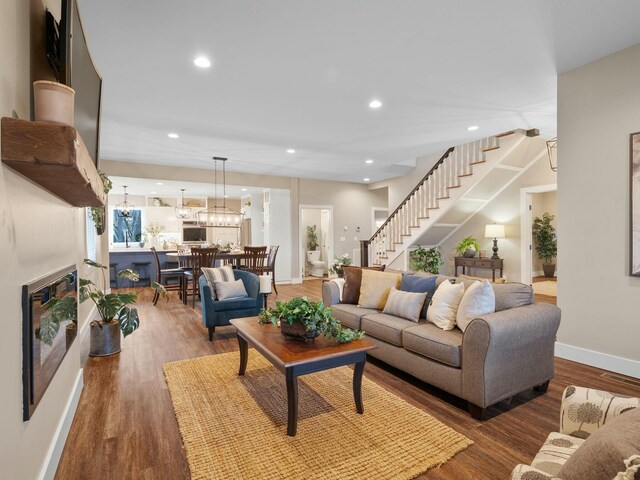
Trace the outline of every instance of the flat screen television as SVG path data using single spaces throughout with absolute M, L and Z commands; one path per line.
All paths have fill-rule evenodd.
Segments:
M 97 167 L 99 159 L 99 141 L 101 106 L 102 78 L 92 59 L 83 28 L 77 0 L 62 0 L 61 8 L 60 35 L 60 81 L 75 90 L 74 123 L 88 150 Z

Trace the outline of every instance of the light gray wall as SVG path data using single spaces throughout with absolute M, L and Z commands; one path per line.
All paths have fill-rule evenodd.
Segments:
M 640 130 L 640 44 L 560 75 L 558 81 L 558 214 L 559 261 L 563 270 L 558 283 L 559 305 L 562 309 L 562 320 L 557 340 L 563 344 L 635 361 L 635 377 L 640 376 L 640 351 L 638 337 L 640 302 L 640 278 L 629 276 L 630 222 L 629 135 Z M 605 357 L 589 355 L 585 362 L 602 362 Z M 615 359 L 609 359 L 616 365 L 620 363 Z
M 85 240 L 85 210 L 72 207 L 2 164 L 0 171 L 0 261 L 3 273 L 0 277 L 0 304 L 2 308 L 3 329 L 0 338 L 0 383 L 2 390 L 0 397 L 0 475 L 3 479 L 14 480 L 39 478 L 49 457 L 48 453 L 64 415 L 77 381 L 81 381 L 81 350 L 78 338 L 67 353 L 30 421 L 22 422 L 22 330 L 21 286 L 37 278 L 73 264 L 80 264 L 86 255 Z M 30 51 L 42 33 L 36 20 L 30 27 L 30 2 L 22 0 L 7 0 L 2 2 L 0 21 L 0 115 L 11 117 L 14 110 L 20 118 L 29 119 L 31 83 L 41 71 Z M 86 332 L 91 311 L 88 304 L 82 304 L 79 313 L 79 333 Z M 34 19 L 43 19 L 44 9 L 40 1 L 32 2 Z M 102 239 L 97 251 L 98 262 L 106 258 L 106 239 Z M 52 467 L 56 466 L 60 450 L 53 454 Z M 86 278 L 89 274 L 81 266 L 78 273 Z M 33 55 L 42 55 L 42 50 L 35 47 Z
M 521 275 L 521 223 L 520 200 L 521 188 L 552 184 L 557 182 L 556 174 L 550 169 L 547 157 L 543 156 L 525 172 L 465 224 L 441 246 L 442 254 L 445 264 L 441 270 L 452 276 L 454 269 L 455 248 L 460 240 L 470 235 L 477 239 L 481 250 L 487 250 L 487 257 L 492 255 L 493 239 L 484 238 L 485 226 L 493 223 L 504 224 L 506 237 L 498 240 L 499 256 L 504 259 L 504 275 L 508 281 L 520 281 Z M 490 271 L 477 269 L 470 274 L 474 275 L 491 277 Z
M 551 191 L 549 192 L 531 194 L 532 204 L 532 220 L 538 217 L 542 217 L 545 212 L 551 213 L 555 217 L 551 224 L 557 229 L 557 224 L 558 220 L 557 215 L 557 191 Z M 532 258 L 532 268 L 533 276 L 539 275 L 543 275 L 542 263 L 535 250 L 535 240 L 534 238 Z M 557 266 L 556 267 L 556 276 L 558 271 Z

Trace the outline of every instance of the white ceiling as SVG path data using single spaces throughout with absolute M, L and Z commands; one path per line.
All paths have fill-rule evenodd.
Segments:
M 430 0 L 253 0 L 176 2 L 167 0 L 78 0 L 88 40 L 96 63 L 104 77 L 101 144 L 101 158 L 181 166 L 210 167 L 212 155 L 229 157 L 228 170 L 353 181 L 369 177 L 373 182 L 403 173 L 414 164 L 415 157 L 484 136 L 516 128 L 540 128 L 544 136 L 556 135 L 556 75 L 600 57 L 640 42 L 640 3 L 636 0 L 459 0 L 452 2 Z M 194 66 L 193 58 L 204 53 L 214 64 L 205 71 Z M 381 99 L 383 107 L 374 111 L 367 106 L 372 97 Z M 176 131 L 181 137 L 172 141 L 166 135 Z M 469 125 L 481 126 L 475 133 L 466 131 Z M 297 149 L 294 155 L 284 152 L 288 147 Z M 376 162 L 365 166 L 367 157 Z
M 123 186 L 127 185 L 127 192 L 132 195 L 167 197 L 179 198 L 181 193 L 180 189 L 185 188 L 184 194 L 185 198 L 215 197 L 215 187 L 213 183 L 186 182 L 182 181 L 173 181 L 161 179 L 153 179 L 126 177 L 109 176 L 113 184 L 112 194 L 118 195 L 124 192 Z M 262 194 L 265 189 L 257 187 L 250 187 L 235 185 L 226 185 L 226 195 L 230 198 L 239 198 L 253 194 Z M 217 185 L 217 198 L 223 198 L 223 184 Z

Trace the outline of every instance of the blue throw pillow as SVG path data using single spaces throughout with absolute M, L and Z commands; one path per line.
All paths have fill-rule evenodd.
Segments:
M 427 292 L 428 294 L 423 306 L 420 316 L 420 318 L 426 318 L 427 309 L 436 290 L 436 276 L 430 277 L 426 277 L 418 275 L 404 275 L 402 278 L 400 290 L 408 292 L 421 293 Z

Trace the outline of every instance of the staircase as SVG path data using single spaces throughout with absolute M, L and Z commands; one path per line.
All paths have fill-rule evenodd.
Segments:
M 392 265 L 399 269 L 407 269 L 406 250 L 415 245 L 438 245 L 448 238 L 469 218 L 478 211 L 546 152 L 546 145 L 536 129 L 528 130 L 515 130 L 484 138 L 448 149 L 443 155 L 369 240 L 361 241 L 361 265 Z

